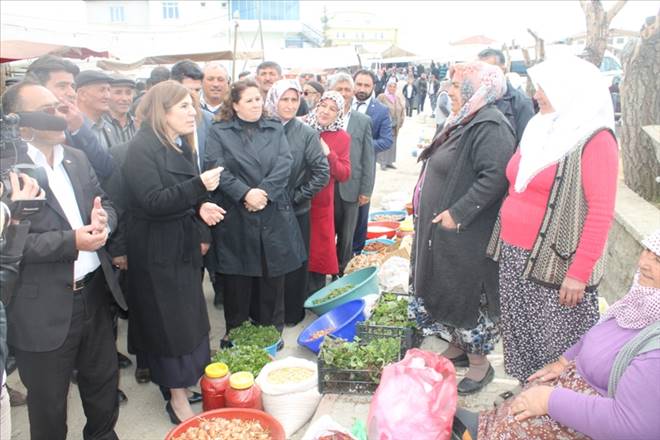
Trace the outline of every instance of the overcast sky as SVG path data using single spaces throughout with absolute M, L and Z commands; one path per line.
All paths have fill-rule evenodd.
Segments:
M 514 39 L 525 44 L 534 43 L 525 29 L 530 28 L 548 41 L 554 41 L 584 31 L 586 22 L 578 1 L 555 1 L 363 1 L 304 2 L 301 11 L 303 19 L 319 27 L 318 19 L 322 14 L 324 4 L 328 9 L 328 15 L 341 11 L 363 11 L 373 13 L 378 22 L 399 28 L 399 45 L 416 53 L 429 53 L 439 46 L 473 35 L 484 35 L 497 40 L 510 41 Z M 646 17 L 656 15 L 660 7 L 660 1 L 637 0 L 628 2 L 615 18 L 612 27 L 638 31 Z M 605 1 L 605 8 L 610 8 L 615 2 Z

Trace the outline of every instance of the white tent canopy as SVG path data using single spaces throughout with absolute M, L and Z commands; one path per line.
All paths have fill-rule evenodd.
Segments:
M 317 48 L 295 48 L 283 49 L 276 51 L 267 51 L 266 55 L 266 59 L 271 60 L 276 60 L 283 68 L 291 73 L 301 73 L 305 71 L 317 71 L 327 69 L 348 67 L 360 65 L 360 59 L 357 52 L 353 46 L 341 46 L 339 47 Z

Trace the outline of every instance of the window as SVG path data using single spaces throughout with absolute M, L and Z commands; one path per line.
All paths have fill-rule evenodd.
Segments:
M 241 20 L 256 20 L 260 18 L 266 20 L 299 20 L 300 15 L 299 0 L 270 0 L 266 1 L 260 0 L 231 0 L 230 5 L 233 17 L 237 10 Z
M 110 21 L 114 23 L 124 22 L 125 20 L 124 7 L 122 6 L 110 6 Z
M 164 1 L 162 3 L 163 19 L 178 19 L 179 15 L 178 2 L 174 1 Z
M 624 43 L 624 39 L 623 37 L 619 37 L 616 39 L 616 43 L 618 44 L 622 44 Z
M 613 38 L 608 38 L 608 44 L 611 44 L 609 45 L 613 44 Z

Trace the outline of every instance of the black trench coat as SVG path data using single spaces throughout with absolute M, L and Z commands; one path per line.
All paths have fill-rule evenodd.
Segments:
M 208 267 L 221 274 L 263 277 L 262 255 L 267 268 L 267 276 L 272 277 L 282 276 L 300 267 L 307 257 L 299 227 L 288 195 L 287 188 L 292 162 L 292 157 L 282 124 L 277 121 L 261 118 L 248 141 L 238 120 L 220 121 L 213 124 L 208 137 L 205 152 L 205 170 L 218 165 L 224 167 L 218 188 L 212 195 L 212 200 L 226 210 L 225 219 L 212 228 L 213 244 L 207 263 Z M 251 213 L 244 206 L 244 197 L 251 188 L 262 188 L 268 195 L 268 204 L 263 210 Z
M 515 139 L 512 129 L 500 111 L 491 105 L 482 109 L 463 127 L 456 128 L 445 142 L 426 160 L 422 173 L 426 173 L 421 192 L 415 230 L 415 262 L 413 270 L 415 294 L 423 298 L 427 310 L 436 321 L 459 328 L 474 328 L 477 323 L 481 291 L 485 292 L 489 308 L 489 317 L 496 319 L 499 315 L 498 276 L 498 264 L 486 257 L 485 252 L 502 199 L 508 186 L 505 174 L 507 164 L 514 151 Z M 434 217 L 447 209 L 460 228 L 456 231 L 431 222 Z
M 210 328 L 206 305 L 202 290 L 201 270 L 202 264 L 200 242 L 210 242 L 210 233 L 196 213 L 200 203 L 206 199 L 207 192 L 197 172 L 195 155 L 186 150 L 187 154 L 178 153 L 173 148 L 163 145 L 147 125 L 145 123 L 130 143 L 124 167 L 128 210 L 127 241 L 128 272 L 129 342 L 136 350 L 163 356 L 175 357 L 191 353 L 208 335 Z

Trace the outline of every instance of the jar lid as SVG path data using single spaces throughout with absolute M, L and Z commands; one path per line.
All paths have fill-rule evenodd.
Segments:
M 239 390 L 248 389 L 254 385 L 254 377 L 252 373 L 245 371 L 234 373 L 230 376 L 230 387 Z
M 221 378 L 227 375 L 229 371 L 228 367 L 225 363 L 219 362 L 215 362 L 206 366 L 205 370 L 205 375 L 210 378 Z

